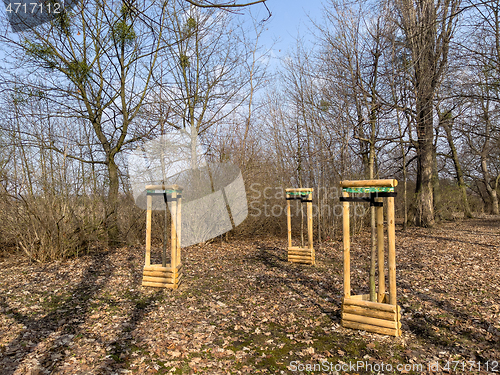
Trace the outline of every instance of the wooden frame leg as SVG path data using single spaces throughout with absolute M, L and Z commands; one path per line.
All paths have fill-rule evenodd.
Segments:
M 152 212 L 152 196 L 148 195 L 147 196 L 147 205 L 146 226 L 146 249 L 145 262 L 145 266 L 149 266 L 151 262 L 150 263 L 151 251 L 151 234 Z
M 181 218 L 181 209 L 182 197 L 180 194 L 179 197 L 177 201 L 177 218 L 176 223 L 177 251 L 177 256 L 176 263 L 178 266 L 181 262 L 181 229 L 182 225 Z
M 379 303 L 383 302 L 385 295 L 385 269 L 384 238 L 384 219 L 383 206 L 379 206 L 381 207 L 376 207 L 376 216 L 377 238 L 378 264 L 378 295 L 377 299 Z M 383 198 L 378 198 L 377 201 L 383 201 Z
M 388 262 L 389 270 L 388 274 L 389 284 L 389 302 L 392 306 L 397 304 L 396 285 L 396 268 L 395 245 L 395 222 L 394 201 L 394 197 L 387 197 L 387 212 L 388 234 Z
M 291 223 L 291 209 L 290 200 L 287 200 L 287 221 L 288 239 L 288 247 L 289 249 L 292 245 Z
M 349 206 L 349 202 L 343 202 L 343 264 L 343 270 L 344 292 L 344 298 L 348 298 L 351 296 L 350 279 L 350 227 Z M 346 192 L 343 192 L 343 197 L 347 197 L 350 195 Z
M 310 252 L 311 260 L 311 264 L 315 266 L 315 258 L 313 238 L 313 215 L 312 202 L 307 202 L 307 207 L 308 229 L 308 245 Z M 312 200 L 312 191 L 309 195 L 309 196 L 308 200 Z
M 176 233 L 177 211 L 177 200 L 176 202 L 177 193 L 172 191 L 171 219 L 171 266 L 172 270 L 176 267 L 177 255 L 177 237 Z
M 307 202 L 307 214 L 308 234 L 308 245 L 309 249 L 313 249 L 313 226 L 312 207 L 312 202 Z M 308 199 L 312 199 L 312 194 L 309 194 L 310 198 Z

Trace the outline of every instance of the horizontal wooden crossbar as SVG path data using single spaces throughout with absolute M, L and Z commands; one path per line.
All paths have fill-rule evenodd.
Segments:
M 179 192 L 175 198 L 172 197 L 172 195 L 174 191 L 152 190 L 146 190 L 146 193 L 149 197 L 150 195 L 155 196 L 162 196 L 166 195 L 167 201 L 168 202 L 178 201 L 178 200 L 182 198 L 182 197 Z
M 157 264 L 154 264 L 150 265 L 146 265 L 144 266 L 144 270 L 152 270 L 159 271 L 170 272 L 172 271 L 172 267 L 168 266 L 169 267 L 164 267 L 161 265 Z M 179 271 L 182 267 L 183 266 L 181 262 L 177 267 L 174 267 L 174 270 Z
M 399 329 L 382 327 L 374 325 L 369 324 L 350 321 L 342 320 L 342 326 L 346 328 L 356 329 L 386 335 L 395 336 L 397 337 L 401 335 L 401 330 Z
M 146 185 L 145 188 L 147 190 L 169 190 L 175 192 L 179 192 L 183 190 L 183 188 L 179 185 L 173 184 L 175 185 Z
M 171 277 L 176 276 L 180 274 L 181 273 L 177 271 L 171 272 L 158 271 L 144 270 L 143 272 L 143 276 L 160 277 Z
M 395 187 L 399 184 L 396 179 L 380 179 L 378 180 L 345 180 L 340 182 L 340 187 L 344 188 L 375 187 Z
M 368 324 L 380 327 L 398 329 L 401 327 L 401 323 L 397 322 L 394 316 L 392 319 L 385 319 L 370 317 L 362 316 L 354 314 L 346 313 L 342 313 L 342 321 L 348 321 L 360 323 Z
M 288 257 L 288 261 L 294 263 L 310 264 L 313 265 L 315 264 L 315 261 L 311 258 L 302 258 Z
M 349 298 L 344 298 L 343 301 L 343 305 L 352 305 L 359 306 L 382 311 L 394 312 L 395 314 L 397 306 L 388 304 L 368 301 L 359 299 Z
M 142 284 L 144 286 L 152 287 L 165 288 L 176 289 L 179 287 L 180 283 L 181 282 L 175 284 L 169 283 L 162 283 L 146 281 L 143 281 Z
M 143 281 L 163 283 L 172 283 L 174 284 L 178 282 L 181 276 L 182 275 L 176 275 L 175 277 L 153 276 L 148 276 L 144 275 L 143 277 Z
M 343 305 L 342 308 L 342 312 L 362 316 L 376 318 L 388 320 L 395 320 L 395 319 L 399 320 L 401 316 L 393 312 L 384 311 L 360 306 L 352 305 Z
M 312 250 L 308 248 L 310 247 L 303 246 L 305 247 L 298 246 L 292 246 L 288 247 L 288 250 L 300 250 L 307 251 Z
M 314 250 L 288 250 L 288 255 L 305 256 L 313 256 L 314 254 Z

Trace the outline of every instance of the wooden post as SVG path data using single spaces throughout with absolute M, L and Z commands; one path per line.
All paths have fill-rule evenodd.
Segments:
M 177 199 L 177 194 L 174 190 L 171 195 L 172 196 L 171 215 L 171 266 L 172 270 L 176 267 L 177 255 L 177 250 L 176 252 L 177 246 L 176 226 L 177 214 L 177 204 L 176 197 Z
M 315 265 L 315 255 L 313 243 L 313 215 L 312 202 L 307 202 L 307 206 L 308 228 L 308 242 L 310 251 L 310 255 L 312 263 L 310 264 Z M 308 200 L 312 200 L 312 190 L 308 196 Z
M 177 254 L 176 265 L 178 266 L 181 262 L 181 229 L 182 225 L 181 218 L 181 209 L 182 193 L 180 193 L 178 197 L 177 204 L 177 215 L 176 226 L 177 246 Z
M 287 200 L 287 220 L 288 238 L 288 248 L 292 247 L 292 243 L 291 226 L 291 211 L 290 200 Z
M 309 249 L 313 250 L 313 227 L 312 206 L 312 202 L 307 202 L 307 211 L 308 231 L 308 245 Z M 308 200 L 312 200 L 312 193 L 311 191 L 308 195 Z
M 151 247 L 151 234 L 152 212 L 152 196 L 148 195 L 147 196 L 147 207 L 146 228 L 146 247 L 145 264 L 146 266 L 150 265 Z
M 388 274 L 389 284 L 389 302 L 392 306 L 397 304 L 396 285 L 396 269 L 395 246 L 395 222 L 394 201 L 394 197 L 387 197 L 387 212 L 388 234 L 388 262 L 389 270 Z
M 166 201 L 165 203 L 164 220 L 163 243 L 162 246 L 162 266 L 166 268 L 166 260 L 167 256 L 166 253 L 167 243 L 168 233 L 167 224 L 169 211 L 167 205 Z
M 350 239 L 349 206 L 349 202 L 343 202 L 343 259 L 344 263 L 343 267 L 344 285 L 344 298 L 349 298 L 351 294 L 350 283 Z M 343 192 L 343 197 L 347 197 L 350 195 L 346 192 Z
M 381 207 L 376 207 L 376 214 L 377 236 L 378 264 L 378 302 L 382 303 L 385 296 L 385 269 L 384 260 L 385 256 L 384 251 L 384 221 L 383 206 L 379 206 Z M 383 202 L 383 198 L 379 198 L 378 201 Z

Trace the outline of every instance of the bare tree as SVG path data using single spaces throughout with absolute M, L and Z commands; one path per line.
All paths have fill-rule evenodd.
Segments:
M 152 74 L 162 57 L 164 24 L 168 9 L 168 2 L 147 2 L 130 4 L 122 2 L 108 1 L 93 3 L 82 1 L 75 6 L 72 18 L 67 12 L 61 13 L 54 21 L 20 33 L 19 38 L 10 37 L 8 33 L 2 33 L 1 41 L 17 55 L 19 65 L 11 68 L 9 72 L 11 76 L 18 76 L 24 73 L 17 68 L 22 67 L 30 74 L 23 77 L 25 84 L 39 90 L 46 92 L 52 106 L 62 111 L 61 116 L 84 120 L 84 124 L 91 127 L 100 145 L 100 156 L 91 160 L 68 154 L 72 158 L 87 163 L 106 165 L 108 180 L 106 223 L 110 245 L 120 243 L 117 221 L 119 185 L 119 172 L 117 157 L 126 145 L 145 135 L 137 132 L 133 122 L 138 119 L 142 105 L 149 100 L 148 94 L 153 88 Z M 61 153 L 67 152 L 53 144 L 46 146 Z
M 459 10 L 460 0 L 445 0 L 436 2 L 431 0 L 395 0 L 400 25 L 405 37 L 404 42 L 410 53 L 413 74 L 413 83 L 416 99 L 416 121 L 418 141 L 417 146 L 417 184 L 416 189 L 418 196 L 417 223 L 422 226 L 431 226 L 435 223 L 434 212 L 434 201 L 432 180 L 433 176 L 434 134 L 434 97 L 441 81 L 447 65 L 449 48 L 456 23 Z

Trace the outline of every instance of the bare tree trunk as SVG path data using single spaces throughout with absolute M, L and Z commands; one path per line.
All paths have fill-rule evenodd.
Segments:
M 408 216 L 407 191 L 407 176 L 406 155 L 405 148 L 404 144 L 405 144 L 403 139 L 404 135 L 401 126 L 401 121 L 399 116 L 400 114 L 398 109 L 397 111 L 397 118 L 399 134 L 400 140 L 399 140 L 402 157 L 402 162 L 403 184 L 403 199 L 404 211 L 403 230 L 407 230 Z
M 432 156 L 433 154 L 432 171 L 432 178 L 433 200 L 433 204 L 436 217 L 436 210 L 439 216 L 440 202 L 440 198 L 441 200 L 439 185 L 440 187 L 439 178 L 438 162 L 437 155 L 437 144 L 439 137 L 439 127 L 437 127 L 435 136 L 433 142 L 433 151 Z
M 119 238 L 118 216 L 119 190 L 119 171 L 114 159 L 114 156 L 108 155 L 107 167 L 108 167 L 109 186 L 108 195 L 108 201 L 106 207 L 107 210 L 106 215 L 106 224 L 108 236 L 108 244 L 112 247 L 117 246 L 121 242 Z
M 451 114 L 452 113 L 448 112 L 443 115 L 440 115 L 440 123 L 445 131 L 446 136 L 448 144 L 450 148 L 455 169 L 457 182 L 460 190 L 464 207 L 464 216 L 468 218 L 472 218 L 473 217 L 468 200 L 467 193 L 467 187 L 464 181 L 463 173 L 460 162 L 458 154 L 452 134 L 452 125 L 453 119 L 451 118 Z
M 492 205 L 491 212 L 495 215 L 499 215 L 499 208 L 497 192 L 496 190 L 498 182 L 498 178 L 497 178 L 493 187 L 491 185 L 491 179 L 488 166 L 488 159 L 490 151 L 491 131 L 492 127 L 490 115 L 490 102 L 488 98 L 482 102 L 483 117 L 485 124 L 485 131 L 484 135 L 485 139 L 483 146 L 480 153 L 481 169 L 483 177 L 483 181 L 486 187 Z
M 435 2 L 431 0 L 397 0 L 396 5 L 400 14 L 401 24 L 411 56 L 413 68 L 413 82 L 416 100 L 418 146 L 417 153 L 417 183 L 416 190 L 418 198 L 418 206 L 416 220 L 418 225 L 426 227 L 434 225 L 434 201 L 432 179 L 434 145 L 433 140 L 433 102 L 435 93 L 447 64 L 448 52 L 460 1 L 454 0 L 445 0 L 441 2 Z
M 490 176 L 486 158 L 482 153 L 481 158 L 481 168 L 483 176 L 483 181 L 486 187 L 492 205 L 491 209 L 491 213 L 495 215 L 499 215 L 499 208 L 498 197 L 496 188 L 492 188 L 490 181 Z M 498 182 L 498 177 L 497 180 Z
M 418 146 L 417 155 L 417 172 L 418 176 L 416 190 L 418 201 L 417 218 L 416 216 L 417 225 L 425 227 L 433 226 L 435 222 L 434 215 L 434 202 L 432 178 L 433 176 L 433 156 L 434 152 L 433 133 L 433 108 L 432 104 L 433 96 L 433 92 L 425 94 L 417 95 L 417 110 L 418 114 L 417 121 Z

